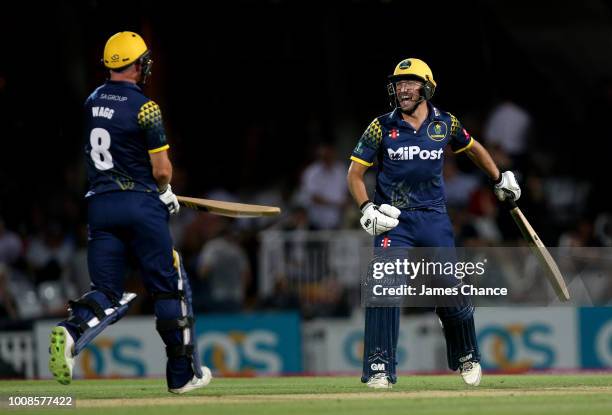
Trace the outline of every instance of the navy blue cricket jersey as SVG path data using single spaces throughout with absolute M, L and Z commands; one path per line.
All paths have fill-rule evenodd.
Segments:
M 85 101 L 85 148 L 89 186 L 89 190 L 86 196 L 115 191 L 157 192 L 158 188 L 152 172 L 149 154 L 169 149 L 167 142 L 160 109 L 156 103 L 147 98 L 135 83 L 109 80 L 95 90 Z
M 404 121 L 398 109 L 374 119 L 362 135 L 352 153 L 351 160 L 366 166 L 372 166 L 377 160 L 378 166 L 375 197 L 374 201 L 378 204 L 386 203 L 401 209 L 412 208 L 427 208 L 442 212 L 446 210 L 443 177 L 443 152 L 446 145 L 450 143 L 452 151 L 459 153 L 468 149 L 475 142 L 454 115 L 439 110 L 428 102 L 428 116 L 419 129 L 415 130 L 410 124 Z

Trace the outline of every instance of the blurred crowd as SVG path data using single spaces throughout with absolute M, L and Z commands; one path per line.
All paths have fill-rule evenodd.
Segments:
M 198 213 L 183 208 L 180 215 L 171 219 L 171 229 L 194 288 L 194 307 L 196 312 L 229 313 L 248 310 L 289 309 L 300 310 L 305 317 L 326 316 L 347 316 L 358 305 L 349 294 L 352 288 L 332 277 L 323 275 L 297 290 L 292 283 L 304 269 L 273 276 L 274 288 L 265 295 L 260 294 L 261 232 L 269 229 L 297 234 L 319 231 L 359 229 L 359 212 L 349 196 L 346 184 L 347 154 L 339 154 L 334 143 L 324 143 L 312 148 L 312 153 L 295 174 L 295 182 L 252 191 L 230 191 L 219 187 L 197 197 L 282 206 L 283 214 L 277 218 L 231 220 L 223 217 Z M 56 198 L 43 205 L 24 206 L 19 219 L 10 222 L 0 219 L 0 328 L 7 329 L 27 326 L 34 318 L 66 316 L 66 301 L 89 290 L 83 174 L 80 167 L 66 167 L 63 189 Z M 608 207 L 598 204 L 597 192 L 605 191 L 590 182 L 556 171 L 549 161 L 555 155 L 540 145 L 534 133 L 537 127 L 531 115 L 517 103 L 502 100 L 482 119 L 468 114 L 462 119 L 467 129 L 487 147 L 502 170 L 510 169 L 516 172 L 523 191 L 520 204 L 548 246 L 612 246 L 612 215 Z M 464 246 L 495 246 L 516 244 L 520 238 L 517 229 L 494 198 L 490 183 L 466 157 L 449 153 L 445 159 L 444 176 L 449 211 L 454 225 L 457 244 Z M 151 313 L 152 305 L 139 279 L 137 266 L 132 266 L 126 277 L 126 290 L 140 294 L 130 313 Z M 330 253 L 317 241 L 310 248 L 320 251 L 323 274 Z M 179 192 L 187 174 L 177 167 L 176 180 Z M 366 176 L 372 193 L 376 167 Z M 292 258 L 274 258 L 288 263 Z

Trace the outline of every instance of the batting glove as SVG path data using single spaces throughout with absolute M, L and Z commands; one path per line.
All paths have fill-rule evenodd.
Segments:
M 362 217 L 360 220 L 361 225 L 366 232 L 373 236 L 375 235 L 379 235 L 396 227 L 399 223 L 398 218 L 401 212 L 398 208 L 385 204 L 378 206 L 371 202 L 367 202 L 362 208 Z
M 177 214 L 180 210 L 180 206 L 176 196 L 172 191 L 171 185 L 169 184 L 162 190 L 160 190 L 159 197 L 161 201 L 165 204 L 169 211 L 171 215 Z
M 504 201 L 507 199 L 513 200 L 515 201 L 519 199 L 521 195 L 521 190 L 515 177 L 512 171 L 506 171 L 501 173 L 500 177 L 497 181 L 494 186 L 494 192 L 496 196 L 500 201 Z

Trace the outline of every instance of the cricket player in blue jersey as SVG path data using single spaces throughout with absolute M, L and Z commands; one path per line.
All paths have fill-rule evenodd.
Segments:
M 124 292 L 126 256 L 132 253 L 138 260 L 146 289 L 153 299 L 157 330 L 166 346 L 167 363 L 166 372 L 168 390 L 173 393 L 184 393 L 207 385 L 212 377 L 210 370 L 201 364 L 196 348 L 190 284 L 179 255 L 174 249 L 168 225 L 169 215 L 179 213 L 179 204 L 171 189 L 172 166 L 168 156 L 168 145 L 159 106 L 144 95 L 141 88 L 150 74 L 152 62 L 149 51 L 144 41 L 138 34 L 125 31 L 109 37 L 104 49 L 103 63 L 110 73 L 109 79 L 89 96 L 85 103 L 85 151 L 89 188 L 86 197 L 88 208 L 88 266 L 91 279 L 91 290 L 78 299 L 69 302 L 70 317 L 53 328 L 50 337 L 49 369 L 57 381 L 68 385 L 72 379 L 74 360 L 81 350 L 108 326 L 124 316 L 135 294 Z
M 454 247 L 454 237 L 451 223 L 446 211 L 443 177 L 443 151 L 448 144 L 455 154 L 466 154 L 494 183 L 494 192 L 500 200 L 520 198 L 521 191 L 512 171 L 500 172 L 487 150 L 470 135 L 455 116 L 433 106 L 430 101 L 437 87 L 431 70 L 423 60 L 411 58 L 400 61 L 389 78 L 388 91 L 394 110 L 373 120 L 361 137 L 352 153 L 347 179 L 350 192 L 362 211 L 361 225 L 368 233 L 374 236 L 374 247 Z M 396 382 L 397 348 L 400 312 L 398 307 L 366 307 L 362 382 L 373 388 L 389 388 Z M 448 366 L 453 371 L 459 370 L 466 384 L 476 386 L 480 383 L 482 372 L 479 362 L 480 356 L 474 328 L 474 308 L 469 297 L 458 296 L 456 307 L 437 307 L 436 312 L 442 324 L 446 341 Z M 370 201 L 364 182 L 364 174 L 376 161 L 378 165 L 374 200 Z

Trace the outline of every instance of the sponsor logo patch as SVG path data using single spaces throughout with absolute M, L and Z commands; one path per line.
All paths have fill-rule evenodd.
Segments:
M 415 158 L 419 158 L 423 160 L 437 160 L 441 158 L 444 149 L 434 150 L 428 150 L 422 149 L 418 146 L 404 146 L 406 147 L 401 147 L 395 150 L 388 148 L 388 155 L 391 160 L 412 160 Z

